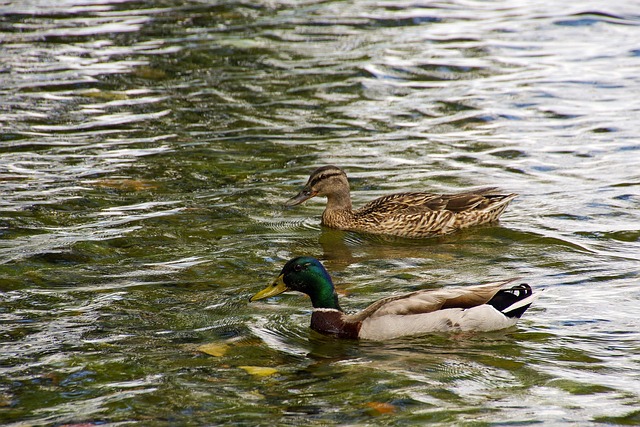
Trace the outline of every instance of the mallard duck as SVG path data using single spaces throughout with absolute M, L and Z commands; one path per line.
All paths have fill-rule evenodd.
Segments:
M 331 165 L 318 168 L 310 176 L 305 186 L 296 196 L 285 202 L 285 206 L 295 206 L 315 196 L 327 196 L 327 204 L 322 216 L 322 224 L 328 227 L 342 230 L 399 236 L 413 238 L 421 238 L 446 234 L 472 226 L 496 222 L 509 203 L 517 194 L 499 194 L 496 188 L 482 188 L 477 190 L 448 195 L 417 192 L 409 192 L 393 194 L 376 199 L 353 211 L 347 174 L 341 169 Z
M 331 277 L 319 260 L 311 257 L 297 257 L 287 262 L 274 282 L 250 298 L 251 302 L 278 295 L 287 291 L 299 291 L 310 296 L 313 309 L 311 320 L 311 329 L 323 334 L 352 339 L 385 340 L 403 336 L 420 335 L 437 332 L 475 331 L 484 332 L 502 329 L 513 326 L 537 296 L 526 283 L 503 289 L 511 280 L 466 287 L 450 287 L 438 290 L 422 290 L 402 295 L 385 298 L 373 303 L 359 313 L 351 315 L 345 314 L 339 304 Z

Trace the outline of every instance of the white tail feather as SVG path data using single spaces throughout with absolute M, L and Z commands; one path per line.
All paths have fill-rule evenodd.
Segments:
M 545 289 L 536 289 L 534 293 L 526 298 L 518 301 L 502 310 L 501 313 L 505 313 L 516 310 L 520 308 L 528 305 L 532 303 L 539 297 L 541 293 L 545 291 Z

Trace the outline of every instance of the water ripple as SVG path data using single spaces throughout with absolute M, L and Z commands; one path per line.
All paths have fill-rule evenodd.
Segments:
M 134 206 L 111 208 L 106 212 L 102 212 L 97 214 L 101 219 L 97 221 L 83 223 L 75 226 L 55 227 L 41 227 L 46 233 L 12 239 L 3 241 L 0 251 L 0 263 L 6 263 L 15 262 L 39 254 L 48 254 L 66 251 L 76 243 L 83 242 L 107 240 L 117 238 L 140 229 L 141 225 L 134 224 L 148 219 L 176 215 L 184 208 L 156 209 L 157 206 L 173 205 L 177 202 L 164 202 L 158 203 L 154 202 Z M 151 208 L 154 210 L 145 212 Z
M 603 4 L 588 0 L 559 7 L 547 1 L 418 3 L 412 2 L 189 2 L 170 6 L 157 1 L 34 1 L 0 4 L 0 128 L 0 337 L 2 342 L 0 394 L 3 422 L 16 425 L 144 422 L 341 425 L 445 423 L 575 424 L 635 422 L 638 397 L 636 307 L 638 274 L 638 90 L 637 8 L 631 1 Z M 246 302 L 292 255 L 318 255 L 332 273 L 345 307 L 362 308 L 373 300 L 413 290 L 521 276 L 534 286 L 548 289 L 515 328 L 495 334 L 423 337 L 381 344 L 338 341 L 309 332 L 309 308 L 306 299 L 282 297 L 254 305 Z M 409 190 L 449 192 L 492 184 L 519 195 L 498 224 L 426 241 L 378 238 L 320 227 L 323 199 L 285 210 L 280 205 L 303 185 L 313 167 L 334 163 L 348 170 L 355 207 L 384 194 Z M 228 345 L 218 356 L 193 351 L 199 344 L 214 341 Z M 239 366 L 274 367 L 252 373 Z

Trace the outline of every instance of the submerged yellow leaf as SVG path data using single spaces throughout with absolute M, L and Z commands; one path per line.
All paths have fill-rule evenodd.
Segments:
M 164 70 L 147 66 L 140 66 L 134 70 L 134 74 L 139 77 L 152 80 L 159 80 L 164 79 L 168 76 Z
M 102 91 L 98 89 L 90 89 L 81 92 L 80 94 L 83 96 L 95 98 L 109 101 L 114 100 L 124 100 L 130 98 L 125 92 L 111 91 Z
M 137 191 L 152 190 L 157 188 L 157 185 L 153 183 L 145 181 L 132 179 L 104 179 L 100 180 L 94 181 L 94 184 L 99 187 L 111 188 L 113 189 L 125 191 Z
M 227 353 L 230 348 L 230 346 L 226 344 L 214 343 L 206 344 L 197 347 L 198 351 L 205 353 L 212 356 L 218 357 L 222 357 Z
M 393 404 L 382 402 L 369 402 L 365 405 L 372 410 L 372 415 L 379 415 L 392 413 L 396 412 L 396 408 Z
M 255 376 L 262 377 L 268 376 L 278 373 L 277 369 L 268 367 L 252 366 L 240 366 L 238 367 L 244 370 L 248 373 Z

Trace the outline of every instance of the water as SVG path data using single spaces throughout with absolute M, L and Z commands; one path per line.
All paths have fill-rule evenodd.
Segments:
M 640 324 L 637 317 L 640 232 L 638 89 L 640 6 L 635 2 L 576 2 L 561 7 L 550 1 L 359 2 L 194 2 L 68 0 L 63 2 L 13 1 L 0 6 L 0 423 L 11 425 L 300 425 L 443 425 L 540 424 L 559 425 L 640 424 Z M 378 298 L 417 289 L 520 277 L 546 292 L 515 329 L 493 333 L 413 338 L 384 343 L 342 342 L 309 333 L 309 302 L 297 294 L 248 305 L 248 298 L 276 275 L 286 260 L 301 253 L 321 258 L 334 277 L 344 306 L 355 310 Z M 285 211 L 281 203 L 296 193 L 313 168 L 329 163 L 344 166 L 351 178 L 355 206 L 386 193 L 405 190 L 450 191 L 494 184 L 519 195 L 497 225 L 430 240 L 385 239 L 324 229 L 319 226 L 320 199 Z

